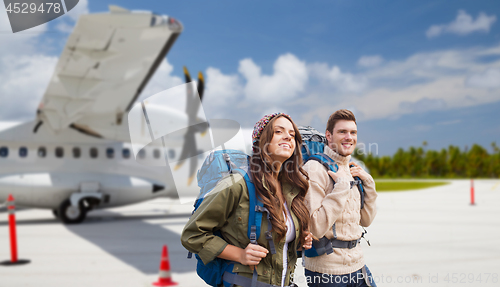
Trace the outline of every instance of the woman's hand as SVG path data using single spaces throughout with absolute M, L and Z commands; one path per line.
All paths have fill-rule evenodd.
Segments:
M 360 166 L 354 162 L 350 162 L 349 164 L 354 166 L 350 168 L 351 175 L 354 177 L 357 176 L 363 181 L 369 178 L 370 175 Z
M 307 231 L 306 233 L 307 235 L 305 238 L 303 246 L 302 246 L 304 250 L 307 250 L 312 248 L 312 246 L 313 238 L 311 233 Z
M 241 249 L 240 260 L 237 261 L 241 263 L 241 264 L 250 266 L 254 265 L 258 265 L 261 260 L 261 259 L 266 257 L 269 251 L 265 248 L 259 245 L 249 243 L 245 249 Z

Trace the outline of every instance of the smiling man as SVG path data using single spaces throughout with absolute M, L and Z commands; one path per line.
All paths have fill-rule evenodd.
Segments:
M 304 165 L 304 169 L 308 172 L 310 184 L 306 199 L 306 204 L 310 213 L 312 234 L 321 240 L 314 243 L 318 253 L 316 257 L 305 257 L 306 277 L 309 287 L 316 286 L 376 286 L 369 270 L 365 264 L 361 248 L 359 244 L 362 234 L 360 226 L 367 227 L 372 223 L 376 213 L 376 207 L 375 203 L 377 195 L 373 178 L 360 166 L 350 161 L 357 142 L 357 126 L 355 116 L 351 111 L 343 109 L 337 111 L 330 116 L 325 134 L 328 142 L 324 149 L 324 154 L 338 165 L 338 172 L 329 171 L 320 162 L 311 160 Z M 354 180 L 355 176 L 360 178 L 364 192 L 364 203 L 359 188 Z M 320 250 L 324 250 L 322 255 Z

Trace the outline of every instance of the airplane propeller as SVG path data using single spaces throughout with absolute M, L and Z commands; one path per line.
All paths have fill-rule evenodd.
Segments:
M 188 187 L 192 182 L 197 171 L 198 159 L 197 154 L 198 154 L 195 136 L 195 132 L 201 132 L 203 136 L 208 128 L 208 122 L 201 122 L 197 116 L 201 101 L 203 97 L 204 89 L 204 79 L 203 74 L 199 71 L 197 89 L 200 100 L 198 101 L 194 93 L 192 85 L 188 84 L 187 87 L 187 98 L 186 113 L 188 116 L 188 129 L 184 136 L 184 143 L 180 157 L 180 160 L 175 167 L 174 170 L 178 170 L 183 165 L 187 158 L 190 158 L 189 163 L 189 168 Z M 189 84 L 192 80 L 188 70 L 184 67 L 185 82 Z

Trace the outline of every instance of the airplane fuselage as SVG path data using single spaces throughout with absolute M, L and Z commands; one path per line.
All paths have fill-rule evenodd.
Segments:
M 36 123 L 32 121 L 13 125 L 0 132 L 0 201 L 5 201 L 9 193 L 13 195 L 18 205 L 24 206 L 55 209 L 73 193 L 93 190 L 103 194 L 103 200 L 96 208 L 119 206 L 163 196 L 170 197 L 177 197 L 177 189 L 185 195 L 194 196 L 200 191 L 196 185 L 175 187 L 170 166 L 166 163 L 162 147 L 145 147 L 136 157 L 156 165 L 144 165 L 137 162 L 130 143 L 94 138 L 81 134 L 75 130 L 67 129 L 57 134 L 51 134 L 49 130 L 42 127 L 34 134 L 32 130 Z M 165 151 L 168 160 L 174 161 L 179 154 L 181 142 L 175 145 L 171 144 Z M 182 176 L 184 171 L 178 171 L 175 175 Z

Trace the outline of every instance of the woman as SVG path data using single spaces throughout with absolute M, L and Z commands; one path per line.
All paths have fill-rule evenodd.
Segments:
M 274 113 L 266 116 L 256 123 L 253 133 L 253 153 L 251 157 L 249 170 L 257 195 L 269 212 L 272 229 L 272 239 L 277 253 L 271 254 L 270 247 L 265 235 L 268 225 L 267 220 L 262 220 L 261 234 L 256 244 L 251 244 L 247 234 L 248 226 L 249 200 L 247 188 L 243 177 L 237 173 L 220 181 L 216 187 L 205 198 L 200 206 L 192 216 L 184 228 L 181 238 L 182 243 L 190 252 L 197 253 L 205 265 L 217 257 L 236 262 L 232 271 L 247 278 L 251 278 L 256 267 L 258 281 L 277 286 L 286 286 L 290 284 L 290 275 L 293 271 L 297 257 L 296 252 L 302 248 L 309 249 L 312 245 L 312 238 L 309 232 L 309 213 L 304 203 L 304 198 L 308 188 L 307 173 L 299 166 L 303 163 L 300 150 L 302 141 L 298 129 L 289 116 L 282 113 Z M 220 231 L 222 237 L 214 235 L 214 231 Z

